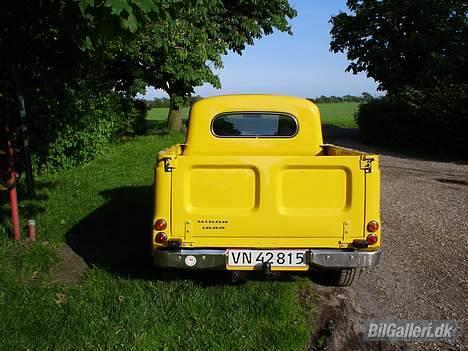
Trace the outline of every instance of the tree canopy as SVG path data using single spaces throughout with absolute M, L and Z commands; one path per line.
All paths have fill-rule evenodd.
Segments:
M 345 52 L 350 62 L 347 70 L 354 73 L 365 72 L 379 83 L 379 89 L 388 91 L 387 97 L 372 100 L 361 105 L 357 114 L 357 120 L 362 136 L 368 141 L 422 149 L 453 154 L 460 150 L 464 151 L 468 142 L 466 131 L 468 127 L 467 103 L 468 99 L 468 64 L 467 60 L 468 48 L 467 3 L 462 0 L 347 0 L 349 10 L 332 17 L 331 50 L 335 52 Z
M 178 104 L 193 93 L 194 87 L 207 83 L 219 88 L 220 82 L 213 69 L 222 67 L 222 56 L 229 51 L 240 53 L 257 39 L 276 31 L 291 31 L 288 22 L 296 13 L 286 0 L 72 0 L 19 0 L 5 2 L 0 13 L 0 81 L 6 82 L 12 94 L 15 89 L 11 73 L 13 67 L 22 79 L 27 104 L 32 148 L 41 164 L 46 164 L 50 159 L 52 166 L 73 165 L 65 159 L 86 160 L 96 153 L 104 142 L 141 129 L 144 104 L 134 99 L 147 85 L 167 91 L 171 98 L 171 107 L 177 111 Z M 2 119 L 6 115 L 16 120 L 16 114 L 2 111 Z M 180 128 L 180 121 L 174 125 L 174 129 Z
M 466 81 L 467 71 L 467 47 L 468 29 L 466 22 L 468 8 L 464 0 L 422 0 L 418 1 L 406 0 L 347 0 L 348 12 L 343 12 L 333 17 L 330 22 L 333 26 L 331 33 L 332 37 L 331 48 L 332 52 L 346 52 L 348 58 L 351 62 L 346 70 L 354 73 L 365 72 L 378 82 L 380 89 L 393 92 L 405 86 L 421 87 L 438 82 L 457 82 Z
M 194 92 L 194 87 L 208 83 L 217 88 L 221 87 L 219 79 L 212 69 L 222 68 L 222 56 L 230 50 L 241 54 L 247 44 L 253 44 L 254 40 L 272 33 L 274 29 L 291 32 L 287 19 L 294 17 L 296 13 L 285 0 L 245 0 L 240 2 L 224 1 L 215 6 L 200 6 L 181 9 L 174 20 L 163 18 L 142 25 L 140 30 L 129 43 L 119 43 L 114 67 L 126 70 L 128 79 L 121 82 L 121 88 L 136 91 L 146 84 L 166 91 L 170 98 L 171 102 L 168 124 L 172 129 L 179 129 L 181 125 L 177 112 L 179 104 Z M 176 120 L 172 124 L 171 116 Z

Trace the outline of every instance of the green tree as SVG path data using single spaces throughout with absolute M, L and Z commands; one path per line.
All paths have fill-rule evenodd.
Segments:
M 408 0 L 347 0 L 349 12 L 336 15 L 330 21 L 333 26 L 331 32 L 332 37 L 331 48 L 332 52 L 346 52 L 348 58 L 351 62 L 346 70 L 354 73 L 365 72 L 379 83 L 379 89 L 394 93 L 404 86 L 424 87 L 438 81 L 461 82 L 467 79 L 467 46 L 468 28 L 466 24 L 467 12 L 466 2 L 462 0 L 422 0 L 418 1 Z
M 287 0 L 255 0 L 233 1 L 214 1 L 211 6 L 207 5 L 184 9 L 178 12 L 178 17 L 174 20 L 163 19 L 143 25 L 130 45 L 122 44 L 118 47 L 118 67 L 127 66 L 128 79 L 122 82 L 125 90 L 129 90 L 129 86 L 141 86 L 141 82 L 167 92 L 170 98 L 170 107 L 166 126 L 173 130 L 178 130 L 182 127 L 179 108 L 194 91 L 194 87 L 208 83 L 216 88 L 220 87 L 219 77 L 212 70 L 222 68 L 222 56 L 230 50 L 241 54 L 247 45 L 252 45 L 255 40 L 272 33 L 274 29 L 291 32 L 288 20 L 296 15 L 295 10 L 290 7 Z M 164 38 L 164 42 L 160 42 L 159 38 Z
M 219 87 L 219 80 L 212 70 L 222 65 L 221 57 L 229 50 L 241 53 L 245 46 L 253 44 L 254 40 L 271 33 L 274 28 L 285 31 L 290 30 L 287 20 L 296 14 L 286 0 L 88 0 L 19 0 L 5 2 L 0 13 L 0 79 L 9 81 L 11 67 L 15 67 L 22 78 L 29 112 L 32 150 L 42 156 L 37 158 L 40 165 L 53 155 L 53 165 L 73 164 L 91 159 L 102 144 L 119 136 L 119 134 L 132 135 L 133 124 L 126 127 L 126 118 L 141 122 L 143 105 L 135 100 L 135 95 L 149 85 L 166 90 L 171 97 L 171 108 L 174 117 L 169 120 L 169 128 L 180 129 L 179 105 L 192 93 L 194 87 L 206 83 Z M 73 162 L 64 161 L 75 158 Z
M 172 18 L 179 8 L 201 4 L 205 1 L 172 1 L 88 0 L 84 1 L 48 0 L 18 0 L 3 2 L 0 13 L 0 79 L 12 97 L 16 95 L 15 82 L 11 73 L 14 68 L 22 82 L 29 119 L 29 129 L 31 133 L 31 147 L 40 169 L 44 169 L 47 160 L 51 160 L 54 168 L 86 161 L 99 152 L 100 145 L 123 134 L 130 135 L 134 126 L 130 122 L 136 115 L 135 106 L 142 111 L 144 106 L 135 101 L 128 92 L 116 92 L 114 88 L 123 77 L 116 75 L 109 75 L 106 67 L 113 54 L 108 43 L 115 41 L 129 41 L 135 31 L 144 23 L 160 18 Z M 17 123 L 19 113 L 0 108 L 0 121 L 8 117 Z M 0 106 L 5 106 L 5 96 L 0 96 Z
M 373 98 L 373 96 L 367 92 L 363 92 L 361 96 L 362 101 L 367 102 L 372 100 Z
M 366 140 L 414 148 L 419 148 L 425 151 L 448 152 L 452 155 L 467 144 L 468 118 L 466 104 L 468 97 L 468 61 L 468 27 L 466 22 L 468 6 L 464 0 L 347 0 L 349 11 L 332 17 L 331 50 L 335 52 L 346 52 L 348 58 L 351 62 L 346 70 L 354 73 L 365 72 L 379 83 L 379 89 L 389 92 L 384 98 L 370 100 L 361 105 L 357 114 L 357 121 L 362 135 Z M 363 95 L 365 101 L 369 98 Z

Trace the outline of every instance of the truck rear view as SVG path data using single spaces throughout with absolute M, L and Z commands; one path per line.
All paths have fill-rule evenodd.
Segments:
M 380 175 L 377 156 L 335 146 L 323 144 L 319 111 L 313 103 L 304 99 L 289 97 L 261 95 L 235 95 L 202 99 L 191 108 L 186 143 L 172 146 L 158 154 L 155 181 L 155 207 L 152 238 L 152 249 L 155 266 L 190 269 L 261 270 L 268 272 L 279 270 L 306 270 L 313 268 L 331 277 L 336 285 L 348 285 L 353 281 L 356 268 L 376 266 L 380 258 Z

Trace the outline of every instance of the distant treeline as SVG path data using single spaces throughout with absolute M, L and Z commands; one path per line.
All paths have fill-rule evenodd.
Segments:
M 315 103 L 333 103 L 352 102 L 356 102 L 360 103 L 363 102 L 367 102 L 373 99 L 372 95 L 364 91 L 361 96 L 346 95 L 342 96 L 327 96 L 321 95 L 320 97 L 312 98 L 306 98 Z M 170 99 L 164 97 L 160 98 L 156 98 L 146 101 L 147 106 L 149 109 L 154 108 L 170 108 Z M 197 101 L 204 98 L 198 95 L 197 95 L 185 99 L 183 106 L 190 106 Z
M 354 102 L 360 103 L 363 102 L 367 102 L 373 99 L 372 95 L 366 92 L 363 92 L 361 96 L 346 95 L 342 96 L 327 96 L 321 95 L 320 97 L 312 98 L 306 98 L 309 100 L 315 103 L 333 103 Z
M 148 109 L 155 108 L 169 108 L 170 106 L 170 99 L 165 97 L 159 98 L 158 99 L 157 97 L 152 100 L 147 100 L 146 102 Z M 203 98 L 197 94 L 196 96 L 192 96 L 184 99 L 184 104 L 183 102 L 182 106 L 190 106 L 197 101 Z

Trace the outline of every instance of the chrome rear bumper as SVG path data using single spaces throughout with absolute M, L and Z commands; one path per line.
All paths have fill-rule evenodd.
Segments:
M 373 251 L 348 251 L 325 249 L 319 249 L 317 250 L 309 250 L 309 264 L 312 265 L 325 268 L 341 268 L 364 267 L 371 267 L 375 266 L 379 263 L 382 252 L 381 250 Z
M 227 249 L 171 249 L 169 250 L 155 250 L 153 254 L 153 258 L 155 266 L 172 268 L 216 270 L 225 270 L 227 261 Z M 307 249 L 307 261 L 310 266 L 333 269 L 359 267 L 371 267 L 375 266 L 379 263 L 382 252 L 380 250 L 374 251 L 347 251 L 336 249 Z

